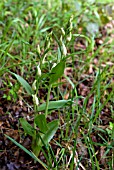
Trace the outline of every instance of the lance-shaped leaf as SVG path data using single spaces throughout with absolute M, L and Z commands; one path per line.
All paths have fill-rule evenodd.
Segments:
M 49 102 L 48 110 L 57 109 L 67 106 L 65 105 L 67 104 L 72 101 L 71 100 L 71 99 L 67 100 L 64 100 L 52 101 Z M 38 111 L 44 111 L 46 106 L 46 103 L 41 104 L 38 108 Z
M 47 144 L 48 144 L 55 134 L 58 128 L 59 124 L 59 120 L 55 120 L 49 123 L 48 124 L 48 129 L 45 135 L 44 134 L 42 139 L 46 145 Z
M 27 81 L 20 76 L 14 73 L 9 71 L 12 75 L 14 75 L 21 84 L 25 89 L 29 95 L 32 95 L 33 93 L 33 91 L 31 87 Z
M 59 78 L 63 75 L 65 66 L 65 60 L 63 60 L 59 62 L 56 66 L 52 68 L 50 75 L 50 84 L 51 84 L 55 83 L 58 79 Z
M 20 122 L 26 134 L 30 135 L 30 136 L 34 137 L 35 131 L 35 130 L 24 118 L 20 118 Z
M 32 148 L 35 155 L 38 156 L 41 150 L 42 146 L 46 146 L 48 144 L 55 134 L 58 128 L 59 124 L 59 120 L 55 120 L 47 124 L 48 128 L 47 132 L 46 130 L 44 134 L 39 132 L 39 133 L 36 134 L 36 139 L 34 144 L 33 142 Z
M 45 116 L 44 114 L 38 114 L 40 115 L 36 115 L 34 120 L 36 125 L 36 127 L 37 125 L 42 133 L 47 133 L 45 132 L 49 129 L 48 128 Z
M 67 103 L 68 104 L 70 101 L 71 103 L 71 99 L 67 100 L 64 100 L 52 101 L 49 102 L 48 110 L 58 109 L 61 108 L 65 107 Z M 38 110 L 39 112 L 45 110 L 46 106 L 46 103 L 41 104 L 38 108 Z
M 40 133 L 39 136 L 40 134 L 40 139 L 38 135 L 38 138 L 39 140 L 37 142 L 37 146 L 41 147 L 40 146 L 42 147 L 45 143 L 46 146 L 48 144 L 55 134 L 58 128 L 59 124 L 59 120 L 55 120 L 53 121 L 49 123 L 48 123 L 47 127 L 48 125 L 48 129 L 45 133 L 45 134 Z

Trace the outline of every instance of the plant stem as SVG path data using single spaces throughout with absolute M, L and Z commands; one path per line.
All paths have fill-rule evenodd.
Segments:
M 47 117 L 48 112 L 48 108 L 50 96 L 50 93 L 52 85 L 50 83 L 48 90 L 47 98 L 45 111 L 45 117 Z

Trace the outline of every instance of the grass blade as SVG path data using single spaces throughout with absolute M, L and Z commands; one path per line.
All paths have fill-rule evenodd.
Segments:
M 24 79 L 20 76 L 14 73 L 9 71 L 10 73 L 16 77 L 16 78 L 21 84 L 25 89 L 28 94 L 31 95 L 33 94 L 33 91 L 31 87 L 25 79 Z
M 17 142 L 12 138 L 5 134 L 5 136 L 15 144 L 29 155 L 36 161 L 40 163 L 44 168 L 45 170 L 49 170 L 47 168 L 47 165 L 45 164 L 33 154 L 34 153 L 28 150 L 20 144 Z

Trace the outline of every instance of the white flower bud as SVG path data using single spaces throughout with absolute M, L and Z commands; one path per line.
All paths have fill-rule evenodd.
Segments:
M 61 31 L 64 36 L 65 34 L 65 32 L 63 28 L 61 28 Z
M 32 89 L 35 90 L 36 90 L 36 83 L 37 81 L 35 79 L 32 85 Z
M 67 53 L 67 50 L 65 44 L 62 42 L 63 53 L 66 57 Z
M 73 18 L 73 14 L 70 19 L 70 22 L 72 22 Z
M 55 66 L 58 64 L 54 63 L 51 69 L 55 67 Z
M 63 42 L 62 39 L 62 35 L 60 38 L 60 42 L 62 43 Z
M 72 24 L 73 16 L 71 16 L 70 20 L 70 24 L 69 29 L 71 33 L 73 27 Z
M 45 54 L 42 61 L 42 64 L 45 64 L 45 59 L 47 55 L 48 54 Z
M 33 99 L 33 103 L 38 106 L 39 105 L 39 101 L 37 96 L 36 95 L 35 93 L 33 96 L 32 94 Z
M 72 21 L 70 24 L 70 28 L 69 29 L 71 33 L 73 26 L 72 25 Z
M 39 55 L 41 52 L 39 44 L 38 44 L 37 49 Z
M 37 69 L 38 76 L 41 76 L 41 70 L 39 65 L 38 64 Z
M 72 35 L 70 31 L 68 38 L 67 36 L 67 41 L 71 41 Z

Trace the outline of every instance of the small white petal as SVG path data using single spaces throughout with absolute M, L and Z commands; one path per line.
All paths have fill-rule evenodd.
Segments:
M 39 65 L 37 66 L 38 76 L 41 76 L 41 70 Z
M 35 93 L 33 96 L 32 94 L 33 99 L 33 103 L 38 106 L 39 105 L 39 101 L 37 96 L 36 95 Z
M 62 34 L 65 35 L 65 32 L 63 28 L 61 28 Z
M 32 85 L 32 89 L 35 90 L 36 90 L 36 83 L 37 81 L 35 79 Z
M 71 31 L 68 37 L 67 36 L 67 41 L 71 41 L 72 36 Z
M 45 57 L 46 59 L 47 54 L 45 54 L 42 61 L 42 64 L 45 64 L 46 60 L 45 62 Z
M 63 50 L 63 54 L 66 56 L 67 55 L 67 51 L 66 47 L 64 43 L 62 43 Z
M 39 55 L 41 52 L 39 44 L 38 44 L 37 49 Z
M 54 63 L 51 69 L 55 67 L 55 66 L 58 64 Z

